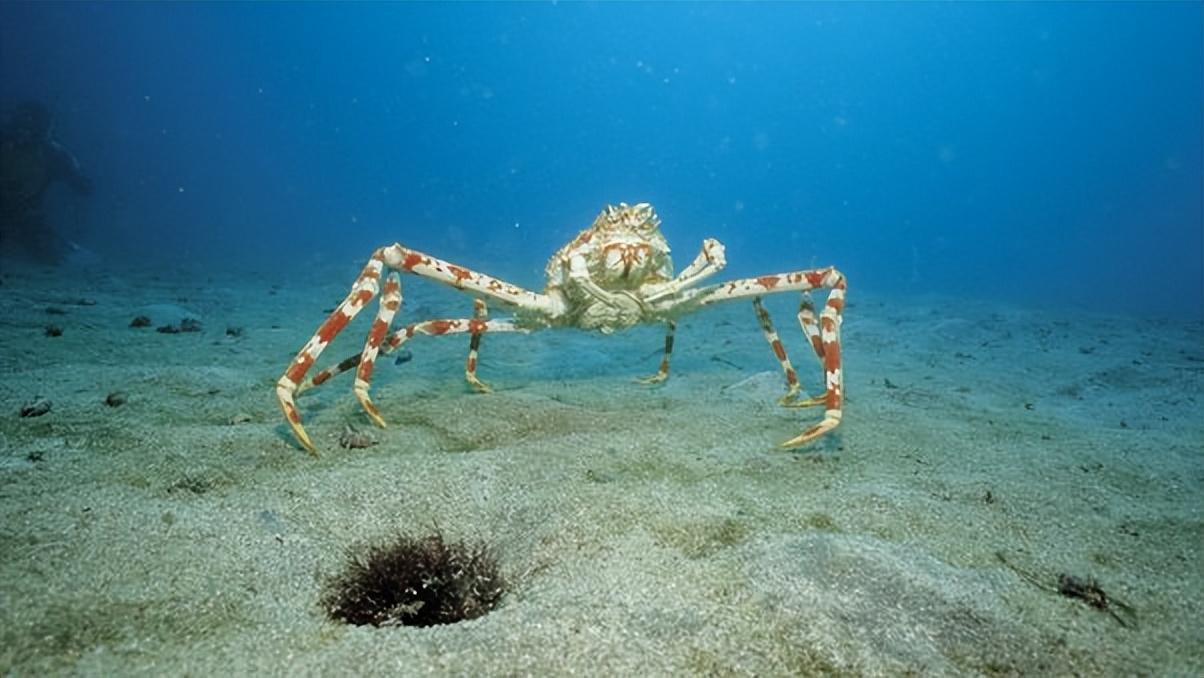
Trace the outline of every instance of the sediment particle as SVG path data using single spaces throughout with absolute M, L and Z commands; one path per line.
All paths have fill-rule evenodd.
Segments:
M 34 399 L 22 406 L 19 413 L 21 417 L 34 417 L 41 416 L 47 413 L 51 410 L 52 404 L 50 400 L 37 395 Z

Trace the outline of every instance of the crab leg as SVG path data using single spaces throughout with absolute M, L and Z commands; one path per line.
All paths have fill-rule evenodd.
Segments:
M 639 383 L 651 385 L 665 381 L 669 375 L 670 359 L 673 348 L 676 323 L 669 319 L 666 323 L 666 333 L 664 343 L 664 352 L 657 373 L 650 376 L 637 379 Z
M 672 280 L 664 284 L 662 288 L 646 296 L 645 301 L 650 304 L 674 295 L 721 271 L 726 266 L 725 247 L 716 239 L 709 238 L 704 240 L 701 250 L 693 262 L 684 269 Z M 670 359 L 673 347 L 676 324 L 673 320 L 666 320 L 667 325 L 663 356 L 657 374 L 637 379 L 638 382 L 651 385 L 665 381 L 669 375 Z
M 819 360 L 822 368 L 824 364 L 824 348 L 820 329 L 815 317 L 814 304 L 809 293 L 804 291 L 797 316 L 802 331 L 809 341 L 815 354 Z M 782 404 L 788 407 L 810 407 L 825 404 L 827 395 L 813 397 Z
M 505 304 L 536 312 L 542 317 L 555 318 L 563 311 L 553 299 L 547 295 L 529 291 L 509 283 L 465 268 L 394 243 L 378 250 L 374 256 L 380 256 L 390 268 L 423 277 L 496 300 Z
M 492 390 L 488 385 L 478 379 L 476 374 L 479 346 L 487 319 L 487 309 L 484 300 L 477 298 L 474 302 L 474 317 L 469 323 L 469 330 L 471 334 L 469 353 L 466 360 L 465 373 L 466 380 L 478 393 L 487 393 Z
M 804 291 L 797 317 L 803 332 L 808 338 L 816 355 L 822 363 L 824 355 L 823 344 L 821 334 L 815 315 L 814 304 L 809 293 Z
M 284 412 L 298 412 L 291 396 L 301 391 L 321 385 L 333 377 L 358 367 L 354 388 L 355 395 L 373 422 L 383 428 L 387 425 L 368 395 L 375 359 L 379 353 L 388 354 L 399 348 L 416 335 L 434 336 L 471 332 L 478 338 L 487 332 L 529 332 L 528 328 L 518 328 L 512 321 L 472 319 L 437 319 L 410 324 L 376 340 L 376 332 L 381 322 L 387 323 L 396 311 L 396 306 L 391 311 L 384 308 L 384 302 L 392 302 L 393 298 L 386 299 L 382 294 L 382 309 L 373 327 L 363 351 L 340 361 L 336 366 L 319 371 L 303 388 L 295 387 L 288 393 L 290 410 L 287 406 Z M 316 450 L 302 426 L 298 414 L 293 429 L 304 446 L 316 456 Z M 285 402 L 278 382 L 277 392 L 283 407 Z M 386 284 L 385 295 L 389 294 L 389 285 L 395 281 L 392 276 Z M 401 299 L 399 289 L 394 300 L 399 307 Z M 474 360 L 475 354 L 470 350 L 470 361 Z M 290 417 L 290 426 L 295 421 Z
M 475 317 L 471 319 L 431 320 L 410 325 L 403 329 L 393 333 L 389 338 L 389 351 L 399 347 L 416 334 L 439 335 L 471 332 L 476 339 L 487 331 L 524 331 L 505 321 L 486 321 Z M 356 394 L 364 408 L 375 423 L 382 428 L 386 427 L 386 423 L 368 397 L 367 392 L 372 372 L 370 360 L 375 358 L 375 348 L 367 346 L 361 357 L 355 387 Z M 475 352 L 470 351 L 469 361 L 473 364 L 475 378 Z M 371 343 L 376 328 L 375 324 L 370 338 Z M 364 363 L 365 358 L 370 362 Z
M 303 427 L 300 415 L 294 400 L 294 395 L 306 374 L 329 344 L 378 292 L 383 263 L 379 250 L 368 262 L 353 285 L 348 295 L 320 326 L 318 330 L 298 353 L 276 384 L 276 394 L 287 421 L 297 440 L 313 455 L 317 455 L 316 448 Z
M 764 307 L 760 297 L 754 297 L 752 302 L 762 331 L 775 356 L 779 361 L 783 370 L 788 390 L 779 400 L 779 404 L 786 406 L 797 405 L 797 397 L 801 389 L 797 373 L 793 367 L 787 355 L 783 344 L 773 325 L 768 312 Z
M 354 394 L 369 417 L 380 427 L 385 427 L 385 423 L 378 410 L 370 398 L 368 393 L 374 368 L 374 362 L 393 318 L 402 303 L 399 277 L 395 272 L 389 274 L 382 293 L 377 316 L 373 323 L 361 354 L 353 387 Z
M 398 329 L 388 335 L 382 343 L 380 353 L 384 355 L 390 354 L 405 344 L 409 339 L 418 334 L 433 336 L 444 334 L 453 334 L 473 331 L 475 319 L 440 319 L 414 323 Z M 361 359 L 361 354 L 354 354 L 344 359 L 334 366 L 321 370 L 299 388 L 298 393 L 323 384 L 332 378 L 357 367 Z M 503 332 L 515 332 L 526 333 L 531 330 L 517 327 L 512 321 L 498 320 L 485 320 L 479 327 L 479 334 Z
M 296 356 L 276 384 L 276 395 L 291 429 L 297 439 L 311 454 L 316 455 L 316 448 L 304 428 L 295 399 L 307 374 L 323 351 L 329 344 L 379 291 L 380 278 L 384 269 L 413 274 L 497 300 L 528 312 L 531 317 L 552 321 L 563 314 L 563 301 L 550 296 L 529 291 L 495 278 L 481 274 L 394 243 L 376 250 L 353 285 L 347 297 L 328 317 Z M 319 373 L 310 384 L 317 385 L 336 374 L 366 362 L 356 382 L 356 395 L 377 424 L 384 424 L 367 395 L 373 360 L 380 349 L 388 328 L 388 320 L 397 310 L 382 308 L 359 359 L 342 361 L 335 370 Z M 449 321 L 443 320 L 408 326 L 406 339 L 416 331 L 428 334 L 446 334 L 454 323 L 463 323 L 467 332 L 470 321 Z M 391 345 L 398 338 L 395 332 L 387 338 Z M 396 301 L 400 306 L 400 288 L 398 284 Z M 508 331 L 502 328 L 508 323 L 498 324 L 498 331 Z M 510 322 L 509 331 L 518 331 Z M 403 341 L 396 341 L 394 348 Z
M 820 357 L 825 374 L 824 419 L 793 438 L 782 443 L 782 447 L 793 448 L 805 445 L 837 427 L 841 421 L 843 410 L 843 371 L 841 358 L 840 333 L 847 283 L 845 278 L 835 267 L 821 269 L 800 271 L 743 279 L 683 292 L 675 303 L 664 309 L 667 313 L 678 315 L 698 307 L 726 301 L 791 291 L 805 292 L 814 289 L 826 289 L 830 291 L 818 321 L 819 341 L 817 345 L 808 326 L 814 327 L 814 310 L 807 316 L 806 301 L 800 311 L 800 322 Z M 799 405 L 810 404 L 806 400 Z

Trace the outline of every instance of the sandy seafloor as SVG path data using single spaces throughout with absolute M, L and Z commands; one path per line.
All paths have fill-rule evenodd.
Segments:
M 680 323 L 671 381 L 651 389 L 632 381 L 655 370 L 662 339 L 656 327 L 604 338 L 567 331 L 484 337 L 480 374 L 497 392 L 474 395 L 462 381 L 466 336 L 414 340 L 409 363 L 380 362 L 373 393 L 391 427 L 377 432 L 357 407 L 348 375 L 300 398 L 301 409 L 323 455 L 312 459 L 290 438 L 274 399 L 272 384 L 356 275 L 358 263 L 272 277 L 186 269 L 46 271 L 5 266 L 0 292 L 0 674 L 183 675 L 825 675 L 1199 675 L 1204 673 L 1204 343 L 1200 323 L 1016 308 L 953 299 L 875 298 L 852 285 L 844 330 L 848 407 L 839 434 L 800 452 L 774 449 L 820 414 L 776 407 L 782 378 L 747 303 L 718 308 Z M 328 621 L 318 599 L 350 549 L 395 533 L 427 534 L 436 526 L 450 539 L 484 540 L 496 549 L 511 587 L 496 610 L 477 620 L 432 628 L 359 628 Z M 1136 609 L 1139 625 L 1127 629 L 1105 613 L 1035 586 L 1000 564 L 996 551 L 1054 585 L 1059 572 L 1096 577 L 1106 592 Z M 471 310 L 468 298 L 407 277 L 404 321 Z M 807 386 L 821 375 L 793 320 L 793 294 L 768 304 Z M 171 335 L 127 326 L 137 313 L 164 325 L 187 311 L 203 320 L 203 332 Z M 364 316 L 325 355 L 321 365 L 357 351 L 370 322 Z M 344 450 L 336 441 L 347 425 L 376 433 L 378 446 Z M 41 395 L 54 404 L 44 417 L 19 418 L 21 404 Z M 113 390 L 129 397 L 120 408 L 103 404 Z M 61 325 L 62 337 L 46 337 L 46 324 Z

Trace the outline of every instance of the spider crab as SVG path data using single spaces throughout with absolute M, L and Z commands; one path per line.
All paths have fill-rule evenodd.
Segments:
M 787 407 L 825 406 L 823 420 L 781 444 L 788 449 L 803 446 L 837 427 L 841 420 L 843 395 L 840 334 L 847 279 L 833 267 L 774 274 L 697 287 L 700 282 L 725 268 L 724 246 L 715 239 L 705 239 L 695 260 L 674 277 L 669 245 L 659 229 L 660 220 L 649 203 L 605 207 L 593 223 L 552 257 L 547 266 L 547 287 L 540 294 L 396 244 L 376 249 L 348 293 L 294 358 L 276 385 L 276 395 L 293 434 L 312 455 L 318 453 L 303 424 L 293 396 L 346 370 L 357 369 L 353 392 L 370 418 L 382 428 L 386 424 L 368 394 L 375 358 L 394 351 L 415 335 L 470 334 L 465 372 L 467 382 L 480 393 L 490 388 L 476 377 L 479 341 L 485 333 L 522 332 L 555 327 L 569 327 L 609 333 L 645 323 L 663 323 L 666 328 L 663 356 L 656 374 L 639 381 L 654 384 L 667 379 L 677 319 L 714 303 L 750 298 L 765 337 L 784 372 L 787 391 L 778 402 Z M 800 381 L 760 299 L 762 295 L 792 291 L 803 293 L 798 320 L 825 372 L 824 395 L 802 398 Z M 403 300 L 398 272 L 410 273 L 464 290 L 475 297 L 472 318 L 424 320 L 390 331 L 390 325 Z M 362 352 L 314 375 L 308 382 L 304 379 L 330 341 L 380 292 L 381 300 Z M 485 299 L 497 301 L 514 311 L 512 319 L 489 319 Z M 807 291 L 817 288 L 831 290 L 818 317 Z M 382 272 L 390 271 L 381 289 Z

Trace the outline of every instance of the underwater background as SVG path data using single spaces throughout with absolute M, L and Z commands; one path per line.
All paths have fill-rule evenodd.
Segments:
M 32 222 L 77 244 L 57 266 L 0 248 L 0 675 L 736 676 L 1204 675 L 1204 421 L 1203 6 L 1200 2 L 712 3 L 0 3 L 0 147 L 4 184 L 0 246 Z M 611 335 L 571 330 L 501 332 L 514 309 L 490 301 L 487 332 L 421 336 L 376 361 L 368 413 L 348 374 L 303 384 L 290 411 L 276 388 L 331 337 L 310 375 L 356 362 L 378 307 L 375 301 L 336 337 L 340 304 L 374 249 L 393 242 L 538 291 L 547 260 L 611 202 L 655 204 L 680 272 L 709 237 L 726 244 L 727 269 L 707 282 L 833 266 L 848 276 L 847 304 L 816 349 L 797 320 L 800 298 L 765 283 L 764 306 L 719 303 L 677 319 L 671 378 L 641 385 L 665 355 L 666 327 L 649 324 Z M 49 144 L 9 144 L 30 100 L 51 110 L 55 138 L 81 165 L 15 221 L 7 199 Z M 466 293 L 407 274 L 396 330 L 418 321 L 471 330 L 478 309 Z M 796 399 L 840 386 L 841 425 L 797 450 L 781 447 L 829 414 Z M 287 421 L 294 414 L 314 441 L 310 455 Z M 473 365 L 492 393 L 465 383 Z
M 366 257 L 374 247 L 395 241 L 539 288 L 545 259 L 608 203 L 649 201 L 656 206 L 681 260 L 706 236 L 725 242 L 733 276 L 837 264 L 857 288 L 885 293 L 953 294 L 1021 303 L 1198 317 L 1203 309 L 1201 4 L 1197 2 L 1019 3 L 396 3 L 6 3 L 0 7 L 0 101 L 44 100 L 57 116 L 56 134 L 90 172 L 98 190 L 88 206 L 64 206 L 70 237 L 104 257 L 204 262 L 213 267 L 304 270 L 315 257 Z

